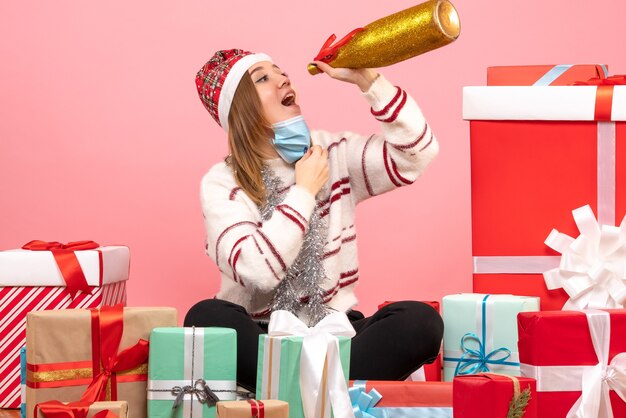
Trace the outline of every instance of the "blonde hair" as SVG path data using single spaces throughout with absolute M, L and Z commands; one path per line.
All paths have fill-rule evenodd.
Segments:
M 228 134 L 228 144 L 231 155 L 225 160 L 230 165 L 237 183 L 246 194 L 260 207 L 266 203 L 266 192 L 261 173 L 263 158 L 259 144 L 273 135 L 272 127 L 263 115 L 262 105 L 251 77 L 248 72 L 245 72 L 234 94 L 228 118 L 229 129 Z

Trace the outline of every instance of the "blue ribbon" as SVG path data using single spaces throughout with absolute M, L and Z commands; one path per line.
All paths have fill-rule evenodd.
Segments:
M 511 351 L 504 347 L 495 349 L 488 353 L 485 352 L 486 324 L 486 302 L 490 295 L 483 297 L 481 311 L 482 316 L 481 337 L 473 333 L 468 333 L 463 336 L 461 340 L 461 348 L 464 353 L 460 358 L 454 358 L 444 357 L 444 361 L 449 361 L 458 362 L 453 375 L 467 375 L 491 371 L 487 365 L 501 365 L 520 366 L 519 362 L 506 361 L 511 355 Z M 474 349 L 470 348 L 468 342 L 471 340 L 476 340 L 479 349 Z
M 349 388 L 349 393 L 355 418 L 386 418 L 387 414 L 379 408 L 373 407 L 382 399 L 382 395 L 375 389 L 372 389 L 366 394 L 366 381 L 358 380 L 354 382 L 353 387 Z
M 570 68 L 573 66 L 571 65 L 556 65 L 545 74 L 538 80 L 532 86 L 548 86 L 555 80 Z

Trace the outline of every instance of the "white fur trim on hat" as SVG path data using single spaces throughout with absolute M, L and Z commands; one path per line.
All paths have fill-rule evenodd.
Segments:
M 218 112 L 220 123 L 224 130 L 228 133 L 228 118 L 234 94 L 243 75 L 251 66 L 259 62 L 268 61 L 273 62 L 271 58 L 267 55 L 262 53 L 253 54 L 247 55 L 237 61 L 229 71 L 224 81 L 218 104 Z

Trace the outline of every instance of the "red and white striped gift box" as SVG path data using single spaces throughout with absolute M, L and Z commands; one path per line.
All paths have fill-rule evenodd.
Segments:
M 91 293 L 77 293 L 73 300 L 64 285 L 63 277 L 50 251 L 32 251 L 18 250 L 0 251 L 0 408 L 20 408 L 20 348 L 25 345 L 26 331 L 26 316 L 28 312 L 57 309 L 75 309 L 97 307 L 119 303 L 126 304 L 126 282 L 129 270 L 129 248 L 122 246 L 108 246 L 93 250 L 79 251 L 75 253 L 88 284 L 93 287 Z

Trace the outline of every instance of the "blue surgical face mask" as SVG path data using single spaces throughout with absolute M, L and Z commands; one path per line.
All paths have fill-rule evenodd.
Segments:
M 310 146 L 310 132 L 302 115 L 280 122 L 276 123 L 272 125 L 274 133 L 274 137 L 272 141 L 275 149 L 282 159 L 291 164 L 302 158 Z

